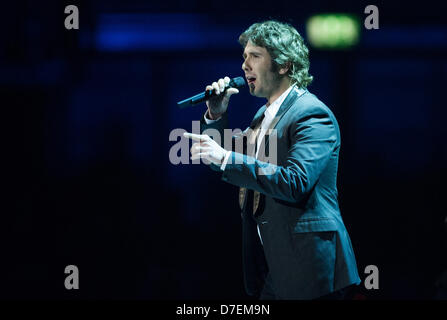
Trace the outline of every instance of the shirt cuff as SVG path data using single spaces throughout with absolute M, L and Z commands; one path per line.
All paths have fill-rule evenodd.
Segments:
M 231 155 L 232 151 L 227 151 L 223 161 L 222 160 L 222 164 L 220 168 L 222 172 L 223 171 L 224 171 L 228 161 Z
M 206 124 L 211 124 L 221 119 L 223 117 L 221 116 L 218 118 L 214 120 L 210 120 L 212 119 L 207 118 L 208 113 L 208 109 L 205 113 L 204 117 Z

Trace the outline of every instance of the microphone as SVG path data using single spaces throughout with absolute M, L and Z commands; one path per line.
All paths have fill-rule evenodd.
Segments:
M 181 109 L 191 106 L 195 105 L 208 100 L 212 97 L 216 96 L 216 94 L 214 90 L 208 90 L 204 92 L 203 92 L 191 97 L 181 101 L 177 102 L 177 104 Z M 232 79 L 231 79 L 229 83 L 226 87 L 225 90 L 228 88 L 241 88 L 245 86 L 245 82 L 243 78 L 244 77 L 237 77 Z

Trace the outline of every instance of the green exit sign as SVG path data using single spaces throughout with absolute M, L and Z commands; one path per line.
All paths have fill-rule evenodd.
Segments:
M 319 14 L 310 17 L 306 23 L 307 38 L 311 45 L 316 48 L 333 49 L 343 49 L 353 47 L 359 42 L 360 34 L 360 23 L 357 16 L 346 14 Z

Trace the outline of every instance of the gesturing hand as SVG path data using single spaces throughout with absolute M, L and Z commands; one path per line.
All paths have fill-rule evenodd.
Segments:
M 218 165 L 222 164 L 225 156 L 228 151 L 224 149 L 208 135 L 201 135 L 190 133 L 185 132 L 183 137 L 189 138 L 197 142 L 193 144 L 190 150 L 191 152 L 191 160 L 193 160 L 201 158 L 208 161 Z M 205 160 L 204 163 L 208 164 Z

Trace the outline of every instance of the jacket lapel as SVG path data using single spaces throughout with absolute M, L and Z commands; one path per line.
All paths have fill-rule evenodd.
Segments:
M 266 107 L 265 105 L 259 109 L 252 121 L 250 125 L 250 128 L 253 129 L 262 121 L 264 117 L 264 113 L 266 109 Z
M 272 132 L 270 130 L 276 129 L 276 127 L 278 123 L 290 107 L 294 104 L 296 100 L 304 94 L 307 90 L 301 92 L 295 88 L 290 92 L 285 100 L 280 107 L 275 117 L 272 121 L 261 143 L 261 146 L 265 144 L 264 151 L 264 153 L 260 156 L 265 156 L 265 151 L 268 150 L 270 134 L 268 134 Z M 262 160 L 264 159 L 259 159 Z

